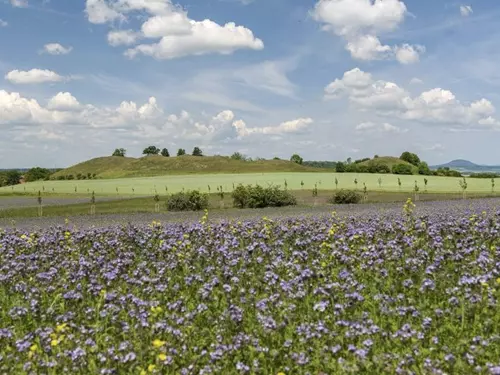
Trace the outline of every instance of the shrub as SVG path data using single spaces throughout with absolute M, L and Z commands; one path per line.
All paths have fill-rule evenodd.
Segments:
M 355 191 L 342 189 L 336 193 L 329 199 L 329 203 L 336 204 L 356 204 L 360 202 L 361 202 L 362 198 L 361 194 L 360 194 Z
M 208 208 L 209 204 L 209 196 L 196 190 L 191 191 L 181 192 L 170 195 L 167 199 L 166 205 L 169 211 L 200 211 Z
M 297 204 L 296 198 L 287 190 L 281 190 L 279 186 L 272 186 L 265 188 L 258 185 L 254 186 L 250 185 L 246 186 L 239 184 L 234 190 L 232 194 L 234 207 L 243 208 L 254 208 L 275 207 L 279 207 L 295 205 Z
M 413 170 L 411 165 L 405 164 L 399 163 L 401 164 L 395 164 L 392 168 L 392 172 L 393 174 L 402 175 L 411 175 L 413 174 Z
M 474 178 L 480 178 L 484 179 L 499 178 L 500 176 L 499 174 L 491 172 L 481 172 L 477 173 L 471 173 L 469 177 Z

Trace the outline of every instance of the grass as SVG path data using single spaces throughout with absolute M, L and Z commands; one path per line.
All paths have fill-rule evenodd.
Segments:
M 96 201 L 96 214 L 115 214 L 148 213 L 154 212 L 155 203 L 151 197 L 143 197 L 139 198 L 132 198 L 108 201 Z M 63 204 L 47 206 L 43 206 L 43 217 L 63 217 L 85 215 L 90 214 L 90 200 L 88 203 L 68 204 Z M 297 197 L 298 205 L 303 206 L 323 206 L 328 204 L 328 200 L 335 192 L 335 190 L 322 190 L 315 199 L 312 195 L 312 190 L 297 190 L 292 193 Z M 414 194 L 402 192 L 393 192 L 373 191 L 367 193 L 367 200 L 363 203 L 381 203 L 404 202 L 409 198 L 415 199 Z M 32 207 L 13 208 L 0 210 L 0 219 L 21 218 L 38 217 L 38 207 L 35 207 L 35 201 Z M 231 193 L 226 193 L 221 205 L 221 198 L 216 194 L 211 194 L 209 198 L 210 206 L 210 210 L 238 210 L 233 207 Z M 419 193 L 419 201 L 430 201 L 462 199 L 461 193 Z M 166 212 L 166 205 L 165 207 L 166 196 L 160 196 L 160 212 Z M 475 194 L 470 194 L 468 198 L 482 198 L 494 196 L 491 194 L 485 194 L 477 193 Z
M 416 174 L 416 172 L 417 168 L 413 165 L 405 161 L 398 158 L 399 157 L 386 156 L 382 156 L 380 157 L 371 159 L 357 164 L 359 166 L 361 165 L 366 166 L 370 166 L 372 163 L 383 164 L 387 165 L 391 170 L 394 165 L 401 164 L 409 165 L 414 169 Z
M 422 193 L 425 189 L 424 178 L 428 180 L 427 189 L 429 193 L 458 193 L 460 189 L 459 182 L 461 178 L 433 176 L 400 176 L 389 174 L 373 174 L 351 173 L 342 174 L 332 173 L 287 173 L 221 174 L 176 175 L 155 177 L 70 181 L 42 181 L 13 186 L 0 188 L 0 195 L 17 194 L 21 193 L 34 194 L 41 190 L 44 194 L 65 195 L 87 195 L 94 191 L 97 196 L 148 196 L 156 193 L 160 194 L 170 193 L 186 190 L 198 189 L 203 192 L 208 192 L 209 185 L 212 193 L 216 192 L 216 187 L 222 185 L 225 192 L 231 191 L 233 184 L 259 184 L 263 186 L 270 184 L 283 186 L 286 179 L 289 190 L 312 189 L 316 183 L 319 190 L 330 190 L 335 189 L 334 179 L 338 179 L 338 188 L 351 189 L 357 188 L 353 180 L 358 180 L 357 189 L 361 191 L 365 182 L 368 191 L 393 192 L 412 192 L 416 180 Z M 491 181 L 487 179 L 467 179 L 468 183 L 467 193 L 492 193 Z M 496 186 L 500 190 L 500 179 L 496 179 Z M 398 184 L 398 176 L 401 180 L 401 188 Z M 378 182 L 379 178 L 382 182 L 380 186 Z
M 271 172 L 318 172 L 317 168 L 303 166 L 289 161 L 281 160 L 243 161 L 220 156 L 198 157 L 187 155 L 179 157 L 164 157 L 155 155 L 140 158 L 116 157 L 104 157 L 92 159 L 55 173 L 53 177 L 72 175 L 76 178 L 77 174 L 87 175 L 89 173 L 96 173 L 97 177 L 109 179 L 114 178 L 149 177 L 171 175 L 226 173 L 253 173 L 258 172 L 262 173 Z

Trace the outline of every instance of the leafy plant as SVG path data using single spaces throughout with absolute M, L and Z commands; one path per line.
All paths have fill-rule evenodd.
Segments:
M 209 198 L 208 194 L 202 193 L 196 190 L 191 191 L 183 192 L 176 193 L 168 196 L 166 205 L 169 211 L 200 211 L 208 208 L 209 204 Z
M 329 199 L 329 203 L 336 204 L 357 204 L 361 202 L 362 198 L 360 194 L 355 191 L 351 190 L 342 189 L 337 192 Z
M 264 188 L 258 185 L 253 186 L 249 185 L 245 186 L 241 184 L 236 187 L 232 194 L 233 202 L 234 207 L 243 208 L 254 208 L 275 207 L 279 207 L 295 205 L 297 204 L 296 198 L 287 190 L 281 190 L 279 186 L 271 186 Z

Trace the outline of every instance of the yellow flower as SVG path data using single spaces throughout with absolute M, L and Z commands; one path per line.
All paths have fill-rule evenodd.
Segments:
M 155 370 L 156 366 L 152 364 L 148 366 L 148 370 L 149 372 L 153 372 Z
M 286 375 L 286 374 L 282 372 L 278 372 L 280 373 L 277 373 L 277 375 Z
M 155 339 L 153 342 L 153 346 L 156 348 L 159 348 L 165 345 L 166 343 L 166 341 L 163 341 L 159 339 Z
M 145 375 L 148 373 L 144 370 L 141 370 L 140 373 L 140 375 Z
M 37 351 L 38 347 L 37 344 L 33 344 L 30 348 L 30 351 L 33 352 Z
M 59 341 L 55 339 L 53 339 L 50 344 L 52 347 L 56 347 L 59 343 Z
M 500 278 L 497 278 L 496 281 L 497 284 L 500 284 Z
M 156 315 L 162 312 L 164 310 L 159 306 L 157 307 L 151 307 L 151 310 L 154 315 Z
M 166 354 L 162 353 L 161 352 L 158 356 L 158 359 L 161 361 L 165 361 L 167 358 Z
M 67 323 L 62 323 L 64 324 L 57 325 L 56 328 L 56 332 L 61 333 L 59 332 L 63 332 L 65 331 L 67 327 Z
M 481 282 L 481 285 L 484 287 L 488 287 L 488 283 L 484 282 Z
M 22 239 L 26 239 L 27 237 L 25 234 L 21 235 L 20 239 L 21 238 Z

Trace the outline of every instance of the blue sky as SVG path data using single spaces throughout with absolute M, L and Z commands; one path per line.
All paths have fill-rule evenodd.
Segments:
M 65 166 L 94 157 L 108 155 L 117 147 L 127 148 L 129 156 L 139 156 L 143 148 L 151 144 L 170 149 L 200 147 L 208 154 L 229 154 L 238 151 L 254 157 L 288 157 L 296 151 L 307 160 L 337 160 L 414 151 L 432 164 L 464 157 L 479 163 L 500 164 L 500 148 L 496 147 L 500 135 L 499 94 L 500 31 L 496 21 L 500 14 L 500 3 L 492 0 L 470 0 L 466 2 L 417 0 L 178 0 L 0 0 L 0 129 L 0 167 Z

